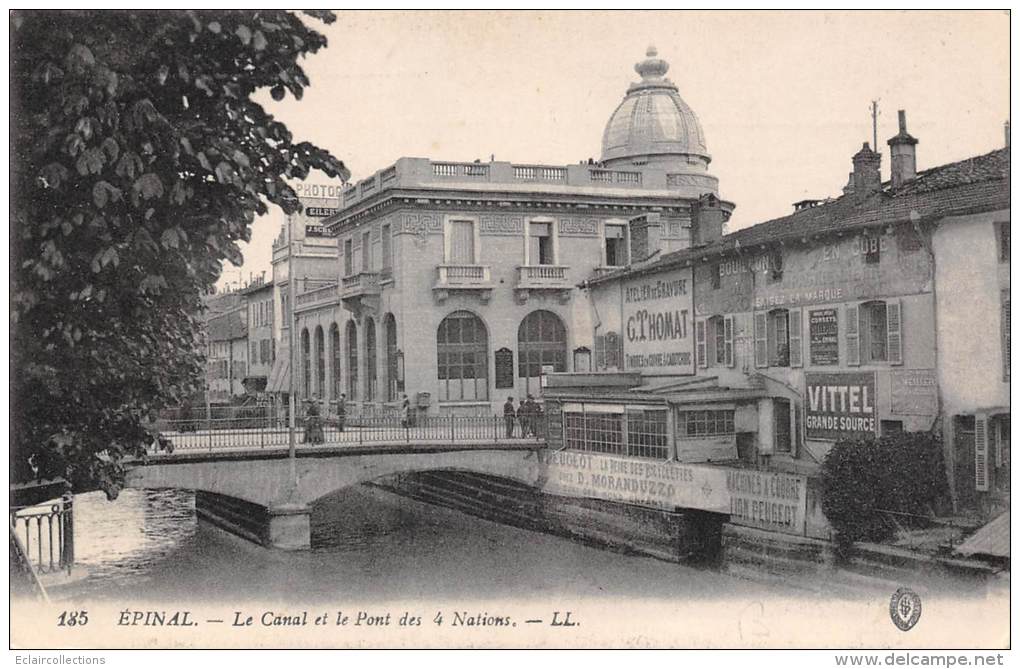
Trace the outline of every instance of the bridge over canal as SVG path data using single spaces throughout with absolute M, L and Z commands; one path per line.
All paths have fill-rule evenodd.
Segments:
M 130 488 L 169 488 L 195 490 L 211 507 L 222 507 L 220 515 L 215 508 L 200 509 L 210 520 L 271 546 L 290 550 L 310 547 L 310 509 L 317 500 L 340 489 L 397 474 L 430 471 L 464 471 L 513 480 L 531 486 L 539 485 L 542 474 L 538 453 L 546 448 L 544 438 L 533 436 L 507 436 L 502 418 L 465 419 L 457 418 L 408 427 L 390 423 L 362 424 L 341 431 L 335 428 L 324 430 L 322 443 L 298 443 L 293 463 L 289 457 L 287 429 L 214 426 L 220 429 L 170 430 L 163 432 L 173 446 L 173 452 L 159 451 L 129 465 L 125 484 Z M 239 525 L 248 523 L 251 516 L 260 519 L 259 527 L 245 531 Z

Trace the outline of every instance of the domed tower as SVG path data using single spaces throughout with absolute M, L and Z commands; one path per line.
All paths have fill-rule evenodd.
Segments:
M 611 116 L 604 131 L 601 160 L 609 167 L 645 165 L 661 166 L 671 171 L 706 172 L 710 160 L 703 131 L 696 115 L 680 96 L 676 85 L 665 76 L 670 65 L 658 56 L 655 46 L 649 46 L 645 60 L 635 65 L 635 69 L 642 79 L 630 85 L 623 100 Z

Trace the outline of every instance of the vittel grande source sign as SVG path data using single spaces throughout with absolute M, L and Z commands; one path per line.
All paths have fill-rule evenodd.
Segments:
M 627 281 L 623 285 L 624 366 L 628 370 L 649 374 L 694 374 L 694 361 L 691 323 L 693 311 L 692 284 L 692 269 L 686 269 Z
M 806 373 L 806 400 L 805 425 L 808 438 L 832 440 L 865 438 L 877 434 L 876 393 L 875 374 L 864 372 L 846 373 Z

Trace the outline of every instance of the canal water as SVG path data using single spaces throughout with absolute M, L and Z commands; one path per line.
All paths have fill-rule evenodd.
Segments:
M 358 486 L 328 497 L 314 507 L 312 520 L 313 550 L 293 553 L 270 550 L 242 540 L 196 518 L 193 493 L 173 490 L 151 491 L 126 490 L 112 503 L 101 492 L 77 496 L 75 504 L 76 563 L 74 584 L 60 590 L 56 597 L 73 600 L 228 601 L 268 599 L 299 602 L 334 601 L 338 598 L 363 600 L 459 598 L 636 597 L 671 598 L 745 596 L 766 592 L 772 587 L 739 579 L 705 568 L 697 568 L 588 546 L 564 538 L 502 525 L 455 511 L 417 502 L 374 487 Z

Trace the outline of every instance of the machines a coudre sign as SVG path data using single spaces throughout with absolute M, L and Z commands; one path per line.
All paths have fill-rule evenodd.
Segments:
M 832 440 L 865 438 L 877 434 L 876 386 L 874 373 L 859 372 L 847 373 L 806 373 L 806 398 L 805 425 L 808 438 Z
M 686 269 L 624 282 L 623 315 L 625 369 L 654 374 L 694 374 L 693 345 L 690 326 L 693 312 L 692 287 L 692 270 Z

